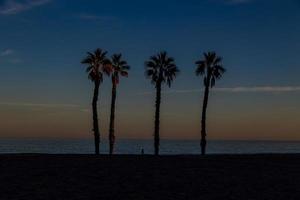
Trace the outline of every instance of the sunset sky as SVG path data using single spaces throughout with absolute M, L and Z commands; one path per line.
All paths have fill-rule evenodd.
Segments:
M 181 72 L 171 88 L 163 87 L 161 111 L 161 137 L 169 139 L 200 139 L 200 122 L 203 93 L 203 80 L 195 75 L 195 61 L 200 59 L 204 51 L 214 50 L 224 59 L 223 63 L 227 71 L 222 80 L 218 81 L 210 97 L 208 107 L 208 139 L 300 140 L 300 0 L 187 0 L 183 1 L 167 0 L 127 0 L 104 1 L 100 0 L 0 0 L 0 138 L 92 138 L 92 126 L 91 105 L 93 86 L 80 62 L 84 58 L 87 51 L 92 51 L 98 47 L 106 50 L 110 53 L 121 53 L 131 66 L 129 77 L 121 79 L 118 90 L 116 120 L 116 138 L 153 138 L 155 92 L 154 88 L 144 76 L 144 61 L 157 52 L 165 50 L 174 57 Z M 106 78 L 101 87 L 99 107 L 102 137 L 107 139 L 111 92 L 110 78 Z

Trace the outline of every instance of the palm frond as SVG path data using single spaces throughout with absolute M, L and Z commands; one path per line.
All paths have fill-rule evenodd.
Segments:
M 216 57 L 214 60 L 213 65 L 219 65 L 222 61 L 222 57 Z
M 176 77 L 179 71 L 175 63 L 175 62 L 174 58 L 168 56 L 167 52 L 166 51 L 162 51 L 156 55 L 150 57 L 148 61 L 145 62 L 146 77 L 151 79 L 151 82 L 155 84 L 159 81 L 161 83 L 165 83 L 165 81 L 170 88 L 171 84 Z
M 125 60 L 122 60 L 122 54 L 113 54 L 111 58 L 112 62 L 111 63 L 112 71 L 115 77 L 118 77 L 118 79 L 117 83 L 119 83 L 119 75 L 123 76 L 128 77 L 128 72 L 130 68 L 130 67 Z
M 205 52 L 204 54 L 203 52 L 204 58 L 203 60 L 196 61 L 196 74 L 197 76 L 202 75 L 204 76 L 204 80 L 203 81 L 205 86 L 207 86 L 214 87 L 216 83 L 216 80 L 220 79 L 222 76 L 226 71 L 224 67 L 222 65 L 222 58 L 218 56 L 217 55 L 215 52 Z
M 214 78 L 216 77 L 212 77 L 211 80 L 210 84 L 211 88 L 215 86 L 216 79 Z
M 108 68 L 108 63 L 106 57 L 107 52 L 102 50 L 98 48 L 93 52 L 87 52 L 87 56 L 81 61 L 81 65 L 82 64 L 86 65 L 86 71 L 88 74 L 88 78 L 95 82 L 97 80 L 102 81 L 103 79 L 103 72 L 108 75 L 110 74 L 110 72 Z
M 202 75 L 206 73 L 206 70 L 207 66 L 205 61 L 201 60 L 200 60 L 196 62 L 197 67 L 196 68 L 196 75 L 198 76 Z

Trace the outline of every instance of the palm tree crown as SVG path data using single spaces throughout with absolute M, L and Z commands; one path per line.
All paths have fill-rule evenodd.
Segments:
M 112 65 L 112 79 L 115 84 L 118 84 L 119 82 L 119 78 L 120 74 L 122 76 L 128 77 L 128 71 L 130 68 L 130 67 L 125 60 L 122 60 L 122 54 L 114 54 L 112 57 L 111 63 Z
M 167 52 L 161 52 L 155 56 L 151 56 L 149 62 L 148 60 L 145 64 L 146 68 L 146 76 L 151 79 L 152 83 L 155 84 L 158 82 L 165 83 L 165 81 L 170 88 L 172 82 L 176 76 L 179 72 L 179 70 L 175 64 L 174 59 L 175 58 L 169 57 L 168 58 Z
M 220 79 L 225 71 L 227 71 L 223 67 L 221 63 L 222 62 L 222 58 L 217 56 L 215 52 L 207 52 L 209 53 L 204 53 L 204 60 L 200 60 L 196 62 L 197 67 L 196 70 L 196 75 L 199 76 L 204 76 L 204 85 L 208 87 L 214 87 L 216 80 Z
M 111 68 L 111 63 L 106 57 L 107 52 L 102 50 L 98 48 L 92 54 L 91 52 L 87 52 L 87 57 L 82 60 L 81 63 L 87 65 L 86 71 L 87 71 L 90 80 L 91 79 L 93 81 L 98 81 L 102 82 L 103 80 L 103 73 L 110 75 L 112 69 Z

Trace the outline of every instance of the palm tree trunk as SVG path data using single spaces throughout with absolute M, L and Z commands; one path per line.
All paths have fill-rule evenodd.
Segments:
M 205 91 L 203 103 L 202 115 L 201 126 L 201 140 L 200 144 L 201 148 L 201 154 L 204 155 L 205 155 L 206 151 L 206 143 L 207 145 L 206 138 L 206 113 L 208 101 L 209 91 L 209 84 L 206 84 L 205 89 Z
M 155 122 L 155 128 L 154 139 L 154 143 L 155 155 L 158 155 L 159 153 L 159 146 L 160 140 L 159 136 L 160 124 L 160 113 L 161 95 L 161 81 L 158 81 L 156 87 L 156 103 Z
M 109 151 L 111 156 L 113 153 L 115 140 L 114 129 L 115 114 L 115 110 L 116 94 L 116 84 L 114 80 L 113 81 L 112 91 L 111 108 L 110 123 L 109 134 L 109 138 L 110 149 Z
M 99 152 L 100 146 L 100 135 L 98 121 L 97 104 L 99 92 L 100 80 L 95 80 L 94 83 L 94 93 L 92 105 L 93 115 L 93 128 L 94 134 L 95 150 L 95 154 L 98 155 L 100 154 L 100 150 Z

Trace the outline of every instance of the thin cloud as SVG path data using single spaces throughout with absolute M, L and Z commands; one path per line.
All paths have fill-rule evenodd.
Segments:
M 18 58 L 12 58 L 14 59 L 9 59 L 11 60 L 7 61 L 13 64 L 19 64 L 23 62 L 23 60 Z
M 263 86 L 261 87 L 242 87 L 224 88 L 216 88 L 216 91 L 225 92 L 296 92 L 300 91 L 300 86 Z
M 294 92 L 300 92 L 300 86 L 258 86 L 254 87 L 228 87 L 218 88 L 214 88 L 213 91 L 220 92 L 240 93 L 245 93 L 249 92 L 256 93 L 254 92 L 267 93 L 275 93 Z M 186 93 L 196 93 L 203 92 L 203 89 L 193 89 L 189 90 L 170 90 L 162 93 L 167 94 Z M 139 93 L 139 95 L 145 95 L 154 94 L 154 92 L 142 92 L 144 93 Z
M 226 0 L 225 2 L 229 4 L 243 4 L 252 2 L 255 0 Z
M 12 49 L 6 49 L 1 52 L 0 53 L 0 57 L 6 58 L 5 59 L 6 61 L 12 64 L 17 64 L 22 63 L 22 60 L 14 56 L 16 52 Z
M 92 111 L 90 109 L 84 108 L 85 109 L 81 109 L 80 111 L 86 113 L 90 113 Z
M 79 17 L 80 19 L 85 20 L 89 20 L 104 21 L 112 21 L 117 19 L 116 17 L 112 16 L 104 16 L 89 14 L 83 14 L 85 13 L 79 15 Z
M 10 49 L 7 49 L 3 50 L 1 53 L 0 51 L 0 56 L 4 57 L 2 56 L 8 56 L 13 54 L 14 52 L 14 50 Z
M 24 11 L 29 10 L 35 7 L 43 5 L 50 2 L 52 0 L 4 0 L 4 1 L 0 7 L 0 14 L 5 15 L 11 15 L 19 13 Z
M 35 107 L 52 108 L 66 107 L 70 108 L 78 108 L 81 106 L 74 104 L 47 104 L 31 103 L 18 103 L 4 102 L 0 102 L 0 105 L 7 106 L 20 106 L 31 107 Z

